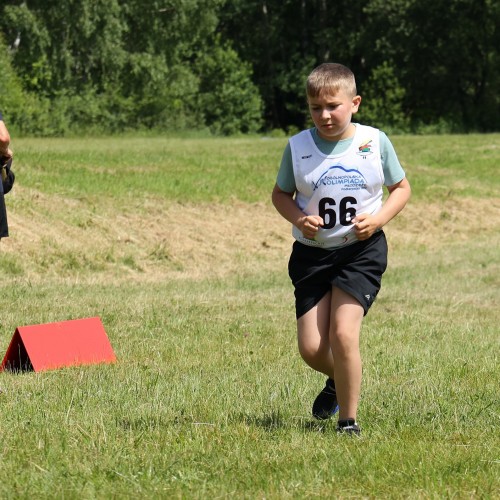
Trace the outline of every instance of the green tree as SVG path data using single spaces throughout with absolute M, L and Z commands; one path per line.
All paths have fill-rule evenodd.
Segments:
M 37 128 L 37 117 L 41 104 L 39 100 L 36 96 L 27 92 L 23 89 L 22 82 L 18 76 L 12 64 L 12 49 L 6 45 L 1 34 L 0 35 L 0 76 L 0 108 L 8 125 L 9 130 L 14 136 Z
M 37 93 L 43 105 L 39 108 L 51 116 L 50 123 L 45 122 L 44 127 L 48 134 L 64 133 L 68 129 L 102 129 L 113 131 L 141 127 L 165 129 L 207 126 L 220 133 L 255 131 L 260 125 L 261 99 L 251 80 L 251 70 L 226 43 L 223 49 L 216 40 L 215 34 L 218 23 L 218 13 L 225 0 L 45 0 L 32 0 L 28 3 L 8 0 L 0 19 L 0 27 L 10 39 L 21 38 L 13 59 L 25 89 Z
M 231 40 L 241 59 L 251 63 L 254 71 L 254 81 L 259 88 L 265 104 L 265 118 L 271 128 L 303 127 L 307 119 L 307 108 L 305 104 L 305 78 L 315 66 L 326 61 L 335 61 L 354 67 L 359 66 L 361 55 L 359 44 L 360 33 L 363 27 L 363 6 L 367 0 L 358 0 L 330 2 L 326 0 L 240 0 L 227 2 L 220 16 L 220 28 L 223 38 Z
M 362 96 L 362 101 L 358 115 L 355 116 L 360 122 L 364 122 L 372 126 L 387 129 L 394 129 L 400 132 L 408 129 L 409 121 L 404 112 L 403 106 L 405 94 L 405 90 L 401 85 L 397 79 L 395 69 L 386 62 L 373 69 L 371 75 L 358 90 Z
M 194 127 L 207 127 L 220 133 L 256 130 L 263 117 L 267 128 L 291 129 L 308 125 L 303 83 L 313 67 L 328 60 L 343 63 L 354 69 L 364 99 L 360 117 L 400 131 L 410 125 L 415 129 L 445 123 L 447 130 L 500 130 L 500 53 L 500 2 L 493 0 L 316 0 L 4 0 L 0 6 L 0 32 L 9 51 L 10 63 L 29 102 L 23 109 L 32 108 L 36 98 L 37 115 L 22 123 L 33 131 L 54 134 L 77 128 L 113 131 L 141 127 L 164 129 Z
M 120 94 L 130 101 L 135 111 L 133 119 L 135 124 L 153 128 L 184 128 L 190 126 L 201 126 L 196 107 L 199 88 L 199 77 L 195 69 L 197 54 L 201 47 L 209 49 L 207 45 L 217 26 L 217 12 L 223 0 L 120 0 L 127 29 L 123 42 L 123 47 L 127 54 L 127 61 L 122 69 L 119 88 Z
M 123 66 L 125 54 L 122 48 L 121 40 L 125 26 L 121 21 L 118 0 L 32 0 L 28 3 L 7 2 L 2 15 L 1 26 L 9 40 L 19 39 L 19 43 L 12 59 L 27 90 L 40 92 L 48 96 L 53 96 L 62 91 L 71 92 L 93 87 L 100 91 L 105 89 L 119 74 L 119 70 Z
M 498 48 L 500 44 L 500 7 L 498 2 L 488 0 L 370 0 L 365 10 L 369 22 L 363 36 L 366 58 L 371 65 L 378 66 L 384 61 L 390 61 L 400 83 L 406 90 L 404 103 L 405 111 L 415 124 L 430 124 L 444 119 L 459 129 L 470 130 L 491 130 L 500 128 L 499 99 L 498 95 L 500 59 Z
M 22 127 L 29 127 L 30 132 L 51 135 L 62 134 L 70 128 L 97 127 L 110 129 L 110 125 L 120 120 L 120 113 L 109 121 L 116 85 L 121 75 L 120 70 L 124 63 L 124 54 L 120 42 L 125 26 L 121 21 L 119 6 L 116 0 L 66 0 L 61 2 L 52 0 L 32 0 L 28 2 L 7 1 L 0 18 L 0 26 L 13 45 L 13 64 L 26 92 L 37 95 L 37 113 L 31 115 L 31 120 L 23 122 Z M 107 94 L 111 99 L 102 99 Z
M 10 52 L 7 46 L 4 42 L 3 38 L 0 33 L 0 87 L 1 105 L 0 110 L 8 116 L 18 113 L 24 102 L 24 94 L 20 80 L 12 67 Z
M 227 135 L 238 132 L 245 133 L 257 132 L 262 126 L 262 101 L 257 88 L 251 81 L 251 68 L 249 63 L 243 63 L 234 50 L 229 47 L 222 47 L 217 44 L 209 50 L 200 53 L 195 68 L 199 72 L 200 88 L 198 100 L 200 107 L 200 112 L 205 116 L 205 122 L 213 132 Z

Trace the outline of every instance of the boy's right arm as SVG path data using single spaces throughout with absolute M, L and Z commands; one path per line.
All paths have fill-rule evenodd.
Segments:
M 314 215 L 307 215 L 296 205 L 294 198 L 294 193 L 282 191 L 276 183 L 272 193 L 272 203 L 280 214 L 288 221 L 299 229 L 306 238 L 313 240 L 321 225 L 322 227 L 324 223 L 323 220 L 320 216 Z

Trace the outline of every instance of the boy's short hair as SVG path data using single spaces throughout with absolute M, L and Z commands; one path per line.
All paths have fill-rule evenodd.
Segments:
M 352 71 L 344 65 L 336 63 L 323 63 L 312 71 L 307 80 L 306 85 L 307 96 L 314 98 L 325 92 L 337 93 L 341 89 L 351 97 L 357 96 L 357 91 L 355 77 Z

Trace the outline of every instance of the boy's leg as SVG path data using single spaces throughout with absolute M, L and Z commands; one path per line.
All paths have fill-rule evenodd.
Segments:
M 333 378 L 334 374 L 333 363 L 333 358 L 330 346 L 329 334 L 330 322 L 331 292 L 327 292 L 317 305 L 302 316 L 297 321 L 298 341 L 299 351 L 302 357 L 308 365 L 317 371 L 323 373 L 329 377 L 324 388 L 318 395 L 313 403 L 312 409 L 312 413 L 315 418 L 321 420 L 331 418 L 338 410 L 338 405 Z
M 334 359 L 331 352 L 329 335 L 330 327 L 331 292 L 328 292 L 319 302 L 318 304 L 303 315 L 297 319 L 297 324 L 298 346 L 299 352 L 306 363 L 312 368 L 334 379 Z
M 334 286 L 331 296 L 330 341 L 334 361 L 335 371 L 334 376 L 339 406 L 339 420 L 356 419 L 357 410 L 361 386 L 361 361 L 359 345 L 360 330 L 364 314 L 363 307 L 353 296 Z

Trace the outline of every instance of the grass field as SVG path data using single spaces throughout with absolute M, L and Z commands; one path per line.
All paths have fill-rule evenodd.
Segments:
M 285 140 L 257 138 L 222 139 L 184 138 L 15 139 L 17 185 L 7 198 L 11 237 L 0 242 L 2 314 L 0 321 L 0 354 L 2 358 L 17 326 L 100 315 L 118 359 L 117 363 L 40 372 L 0 373 L 0 498 L 120 498 L 500 498 L 499 308 L 500 182 L 500 135 L 392 137 L 414 191 L 409 207 L 387 227 L 391 261 L 378 299 L 365 321 L 362 334 L 363 382 L 359 419 L 364 431 L 360 440 L 336 435 L 335 422 L 317 423 L 310 418 L 310 405 L 325 380 L 304 365 L 296 349 L 293 292 L 285 271 L 291 242 L 290 229 L 271 207 L 270 195 Z

